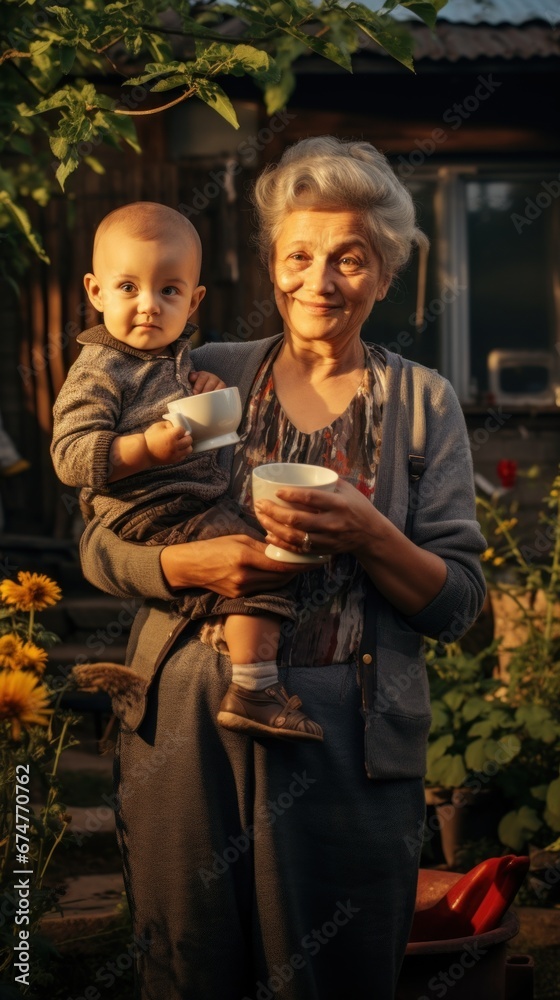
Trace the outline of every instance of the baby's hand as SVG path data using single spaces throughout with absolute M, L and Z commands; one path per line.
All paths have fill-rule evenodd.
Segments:
M 189 373 L 189 380 L 192 384 L 193 394 L 203 393 L 226 388 L 226 384 L 214 374 L 202 371 L 200 372 L 193 371 Z
M 172 464 L 180 461 L 187 457 L 192 451 L 192 436 L 182 428 L 174 426 L 170 421 L 160 421 L 149 426 L 144 433 L 146 447 L 153 465 L 159 465 Z

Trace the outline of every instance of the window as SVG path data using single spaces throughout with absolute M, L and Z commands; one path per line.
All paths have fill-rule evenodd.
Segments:
M 419 223 L 433 242 L 428 260 L 423 317 L 416 317 L 418 262 L 417 254 L 384 301 L 378 304 L 365 330 L 366 337 L 438 370 L 450 378 L 463 404 L 485 403 L 488 392 L 488 354 L 496 349 L 548 351 L 558 361 L 560 297 L 560 175 L 549 168 L 513 169 L 468 166 L 443 168 L 422 177 L 419 169 L 408 184 L 419 211 Z

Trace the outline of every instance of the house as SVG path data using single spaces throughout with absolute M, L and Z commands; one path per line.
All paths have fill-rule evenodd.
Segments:
M 96 319 L 85 302 L 80 278 L 89 268 L 89 250 L 95 223 L 114 206 L 143 197 L 179 207 L 199 229 L 204 245 L 206 297 L 198 316 L 202 337 L 244 339 L 270 335 L 279 329 L 268 282 L 250 242 L 252 223 L 246 191 L 258 171 L 298 137 L 326 133 L 367 139 L 387 153 L 411 191 L 432 246 L 428 257 L 415 258 L 382 304 L 378 304 L 365 330 L 366 337 L 441 371 L 451 380 L 465 409 L 477 473 L 496 486 L 498 459 L 517 461 L 520 471 L 538 463 L 543 478 L 550 478 L 560 458 L 560 391 L 556 392 L 560 314 L 560 138 L 559 121 L 560 13 L 549 0 L 449 0 L 433 32 L 403 9 L 394 16 L 414 34 L 416 74 L 408 72 L 368 38 L 353 59 L 353 75 L 315 56 L 301 57 L 295 65 L 296 88 L 286 111 L 268 118 L 252 82 L 242 78 L 227 81 L 242 126 L 237 133 L 204 105 L 192 100 L 141 122 L 142 159 L 131 153 L 102 153 L 106 173 L 100 176 L 83 169 L 68 182 L 69 198 L 54 198 L 36 219 L 53 263 L 33 266 L 27 278 L 23 304 L 11 303 L 4 316 L 2 402 L 4 422 L 33 466 L 26 483 L 2 488 L 10 530 L 65 535 L 76 529 L 76 495 L 56 483 L 48 453 L 51 404 L 77 351 L 76 333 Z M 518 497 L 531 509 L 543 491 L 522 482 Z

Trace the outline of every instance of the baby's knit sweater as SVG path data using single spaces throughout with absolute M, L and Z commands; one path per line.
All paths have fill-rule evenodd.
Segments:
M 196 328 L 189 324 L 179 339 L 171 345 L 171 353 L 158 356 L 132 347 L 113 338 L 102 324 L 80 334 L 77 340 L 84 347 L 71 368 L 53 408 L 54 426 L 51 453 L 56 473 L 63 484 L 81 488 L 82 509 L 91 506 L 107 526 L 143 506 L 176 496 L 187 496 L 211 503 L 226 492 L 229 476 L 217 463 L 217 452 L 212 451 L 193 456 L 174 464 L 157 466 L 113 483 L 108 483 L 110 448 L 116 436 L 144 431 L 151 424 L 161 419 L 171 401 L 193 394 L 188 376 L 192 369 L 189 338 Z

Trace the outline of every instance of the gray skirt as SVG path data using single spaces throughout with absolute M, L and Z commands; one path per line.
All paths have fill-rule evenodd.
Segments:
M 289 693 L 299 695 L 308 714 L 324 728 L 324 744 L 255 739 L 222 729 L 215 721 L 218 705 L 229 683 L 230 662 L 192 637 L 179 645 L 163 666 L 150 689 L 147 713 L 137 732 L 119 732 L 115 765 L 115 791 L 118 799 L 117 832 L 135 938 L 135 997 L 139 1000 L 273 1000 L 392 1000 L 414 909 L 418 862 L 418 830 L 425 814 L 422 780 L 369 781 L 364 768 L 364 730 L 355 666 L 341 665 L 280 671 Z

